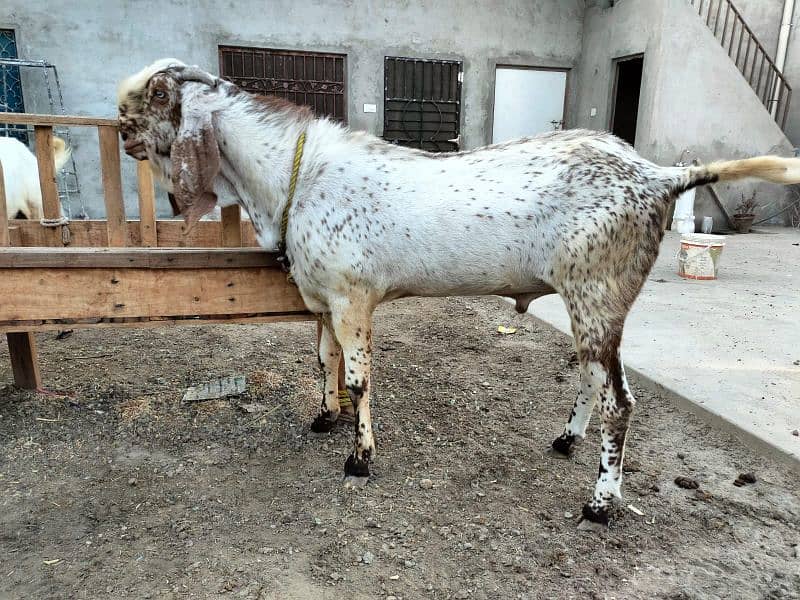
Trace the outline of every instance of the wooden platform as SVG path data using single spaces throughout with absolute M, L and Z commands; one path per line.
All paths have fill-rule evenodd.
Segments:
M 189 324 L 214 320 L 220 322 L 295 320 L 311 318 L 295 286 L 287 282 L 286 275 L 279 267 L 274 254 L 255 249 L 215 249 L 73 248 L 8 248 L 0 248 L 0 295 L 5 299 L 0 305 L 0 332 L 117 325 L 163 325 L 165 320 L 177 324 Z

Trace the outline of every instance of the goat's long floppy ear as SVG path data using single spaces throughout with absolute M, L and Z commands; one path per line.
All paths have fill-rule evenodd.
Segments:
M 220 154 L 213 126 L 211 113 L 207 110 L 192 110 L 184 104 L 182 122 L 176 139 L 171 147 L 172 178 L 174 199 L 186 224 L 186 233 L 206 214 L 212 211 L 216 204 L 217 197 L 213 190 L 213 183 L 220 167 Z

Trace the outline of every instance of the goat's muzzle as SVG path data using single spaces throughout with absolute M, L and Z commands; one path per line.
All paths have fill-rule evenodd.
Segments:
M 123 148 L 126 153 L 137 160 L 143 160 L 147 159 L 146 149 L 144 142 L 128 137 L 128 139 L 124 140 Z

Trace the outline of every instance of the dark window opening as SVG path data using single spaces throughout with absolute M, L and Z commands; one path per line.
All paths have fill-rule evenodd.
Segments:
M 309 106 L 317 116 L 330 118 L 343 123 L 347 123 L 346 82 L 346 54 L 293 51 L 247 47 L 219 46 L 220 76 L 253 93 L 279 96 L 300 105 Z
M 0 60 L 0 112 L 25 112 L 21 79 L 19 66 L 4 63 Z M 14 29 L 0 29 L 0 59 L 17 59 L 18 55 Z M 27 127 L 23 125 L 0 124 L 0 135 L 15 137 L 24 143 L 28 143 Z
M 462 63 L 458 61 L 430 60 L 394 57 L 385 57 L 384 139 L 397 144 L 437 152 L 458 151 L 460 144 L 460 109 L 462 78 Z
M 643 67 L 643 55 L 617 60 L 616 67 L 611 128 L 612 133 L 625 140 L 633 146 L 635 142 Z

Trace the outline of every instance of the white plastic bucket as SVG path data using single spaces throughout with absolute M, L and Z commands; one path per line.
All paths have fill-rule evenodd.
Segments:
M 698 280 L 713 280 L 717 278 L 720 259 L 725 243 L 725 236 L 709 234 L 693 234 L 681 236 L 681 246 L 677 255 L 678 263 L 678 273 L 681 277 Z

